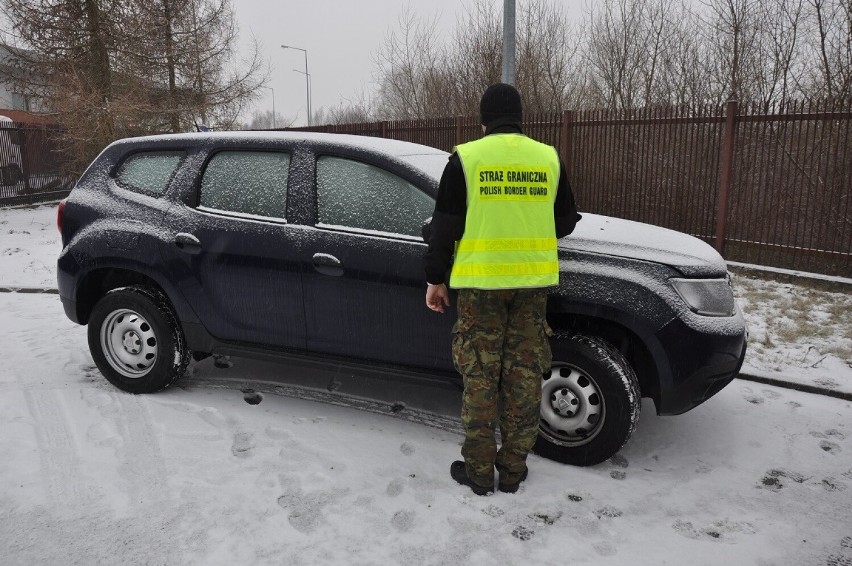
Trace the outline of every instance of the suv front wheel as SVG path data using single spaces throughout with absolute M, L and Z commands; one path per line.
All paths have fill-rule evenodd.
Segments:
M 146 287 L 134 286 L 111 290 L 98 301 L 93 310 L 88 325 L 88 340 L 91 353 L 98 368 L 107 380 L 122 390 L 132 393 L 151 393 L 166 388 L 183 375 L 190 360 L 190 353 L 186 346 L 182 331 L 167 299 L 161 292 Z
M 580 335 L 555 336 L 552 343 L 553 359 L 551 371 L 543 376 L 540 429 L 534 451 L 542 456 L 571 465 L 588 466 L 603 462 L 618 452 L 631 436 L 639 417 L 641 401 L 637 378 L 633 369 L 621 353 L 608 343 L 596 337 Z

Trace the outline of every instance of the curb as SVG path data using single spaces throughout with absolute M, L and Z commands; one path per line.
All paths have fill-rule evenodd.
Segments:
M 740 275 L 748 277 L 756 277 L 766 280 L 770 280 L 778 282 L 804 286 L 819 290 L 840 293 L 852 293 L 852 279 L 838 276 L 831 276 L 814 273 L 802 272 L 734 262 L 727 262 L 728 270 L 736 275 Z
M 852 401 L 852 393 L 837 391 L 814 385 L 808 384 L 797 383 L 769 377 L 741 373 L 737 375 L 738 379 L 790 389 L 803 392 L 827 396 L 847 401 Z
M 58 289 L 54 288 L 47 288 L 25 287 L 0 287 L 0 293 L 13 293 L 36 294 L 59 294 Z

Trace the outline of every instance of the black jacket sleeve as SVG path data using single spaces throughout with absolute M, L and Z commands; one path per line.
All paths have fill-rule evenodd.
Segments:
M 560 159 L 560 174 L 556 198 L 554 204 L 554 214 L 557 238 L 561 238 L 572 233 L 581 216 L 577 211 L 573 194 L 567 176 L 566 169 L 564 164 Z
M 452 261 L 456 241 L 460 240 L 464 230 L 467 204 L 466 185 L 461 162 L 457 154 L 453 153 L 450 157 L 442 175 L 439 186 L 435 209 L 430 226 L 427 240 L 428 248 L 424 256 L 424 267 L 427 282 L 431 284 L 444 283 Z

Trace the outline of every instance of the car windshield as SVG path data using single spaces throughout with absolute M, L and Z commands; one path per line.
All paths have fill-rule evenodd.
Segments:
M 430 177 L 434 178 L 436 182 L 439 182 L 448 159 L 449 154 L 444 152 L 437 153 L 431 153 L 400 155 L 399 158 L 407 162 Z

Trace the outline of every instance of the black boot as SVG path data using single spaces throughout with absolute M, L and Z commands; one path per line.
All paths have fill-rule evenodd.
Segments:
M 498 487 L 499 491 L 506 493 L 514 493 L 518 491 L 520 484 L 527 478 L 528 474 L 528 469 L 525 469 L 522 473 L 519 479 L 516 483 L 505 483 L 501 481 L 499 482 Z
M 477 495 L 484 496 L 494 492 L 493 484 L 489 487 L 478 485 L 470 479 L 466 471 L 465 464 L 463 461 L 454 461 L 451 466 L 450 472 L 453 479 L 460 484 L 467 486 Z

